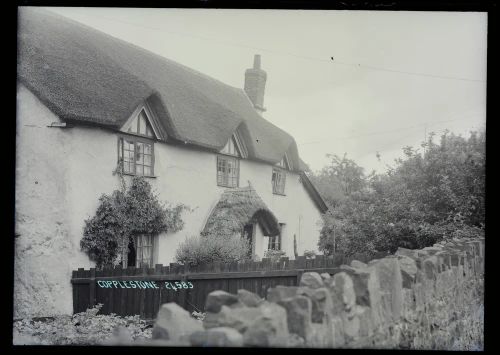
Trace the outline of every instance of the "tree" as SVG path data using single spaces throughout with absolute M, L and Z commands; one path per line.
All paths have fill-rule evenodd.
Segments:
M 439 144 L 435 143 L 431 134 L 426 142 L 422 143 L 425 154 L 411 147 L 403 147 L 404 157 L 395 161 L 395 166 L 390 168 L 386 174 L 372 174 L 368 176 L 353 162 L 333 156 L 330 164 L 313 178 L 320 192 L 324 194 L 330 209 L 324 217 L 324 226 L 320 234 L 319 248 L 327 254 L 338 250 L 348 254 L 359 252 L 389 251 L 394 252 L 398 247 L 419 248 L 431 245 L 439 240 L 453 236 L 471 236 L 484 234 L 485 208 L 484 204 L 485 192 L 485 132 L 474 132 L 467 138 L 445 132 L 440 138 Z M 339 185 L 343 195 L 333 195 L 331 191 L 339 191 Z
M 175 232 L 181 230 L 184 225 L 181 215 L 186 206 L 179 204 L 173 207 L 163 205 L 153 193 L 150 185 L 143 177 L 134 177 L 128 189 L 123 183 L 122 189 L 113 191 L 110 196 L 104 194 L 99 198 L 100 203 L 94 216 L 85 221 L 83 237 L 80 243 L 81 247 L 96 264 L 98 268 L 108 265 L 112 265 L 119 258 L 123 266 L 127 266 L 128 245 L 136 235 L 157 235 L 163 232 Z

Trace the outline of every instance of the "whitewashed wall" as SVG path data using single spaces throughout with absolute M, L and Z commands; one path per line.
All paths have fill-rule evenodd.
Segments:
M 117 134 L 102 129 L 77 127 L 71 128 L 50 128 L 46 126 L 60 120 L 24 86 L 19 85 L 18 90 L 16 177 L 16 234 L 15 287 L 15 317 L 30 315 L 38 316 L 72 312 L 71 283 L 71 270 L 81 267 L 88 268 L 93 264 L 80 249 L 79 243 L 83 233 L 84 220 L 91 217 L 97 208 L 99 195 L 110 193 L 119 186 L 119 178 L 112 174 L 117 162 Z M 216 185 L 216 154 L 164 144 L 155 143 L 155 178 L 148 179 L 162 200 L 175 204 L 180 203 L 188 205 L 193 211 L 183 213 L 185 228 L 180 232 L 160 235 L 158 253 L 155 262 L 166 264 L 174 261 L 176 247 L 189 236 L 197 236 L 224 189 Z M 250 183 L 281 223 L 285 223 L 282 245 L 288 256 L 293 258 L 293 239 L 296 234 L 299 256 L 306 250 L 316 250 L 320 227 L 321 215 L 295 173 L 287 173 L 285 196 L 273 195 L 271 182 L 272 166 L 243 159 L 240 163 L 240 186 L 246 186 Z M 261 258 L 266 248 L 261 231 L 256 231 L 255 252 Z

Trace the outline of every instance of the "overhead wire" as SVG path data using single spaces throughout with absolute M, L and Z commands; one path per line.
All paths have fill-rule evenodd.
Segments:
M 336 60 L 334 55 L 327 59 L 301 55 L 287 52 L 283 52 L 259 47 L 245 45 L 240 43 L 224 41 L 207 37 L 179 32 L 169 31 L 155 27 L 145 25 L 98 15 L 93 15 L 93 17 L 97 17 L 109 21 L 111 21 L 148 29 L 155 31 L 159 31 L 163 34 L 167 33 L 174 35 L 194 38 L 202 40 L 215 42 L 223 45 L 251 49 L 281 55 L 290 56 L 302 59 L 317 61 L 339 65 L 349 66 L 357 68 L 401 74 L 442 79 L 454 80 L 485 83 L 487 81 L 480 79 L 475 79 L 441 75 L 400 70 L 358 63 L 352 63 Z

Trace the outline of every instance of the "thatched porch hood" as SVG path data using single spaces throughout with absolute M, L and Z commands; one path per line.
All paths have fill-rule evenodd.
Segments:
M 280 234 L 278 220 L 251 186 L 247 187 L 227 190 L 222 194 L 220 199 L 212 211 L 202 232 L 202 236 L 213 232 L 217 233 L 223 230 L 231 234 L 240 234 L 245 225 L 252 223 L 258 223 L 266 236 L 275 236 Z

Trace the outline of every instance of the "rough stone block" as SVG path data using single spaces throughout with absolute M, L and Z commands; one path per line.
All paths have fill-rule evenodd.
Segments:
M 280 285 L 273 288 L 269 288 L 268 290 L 266 299 L 270 302 L 277 302 L 287 298 L 293 297 L 297 295 L 297 290 L 298 292 L 299 287 L 295 286 L 282 286 Z
M 357 260 L 352 260 L 350 266 L 357 269 L 362 269 L 367 267 L 368 266 L 367 264 Z
M 326 279 L 327 280 L 331 279 L 331 275 L 328 273 L 324 273 L 320 274 L 320 275 L 323 280 L 324 283 Z
M 343 270 L 350 271 L 354 271 L 357 270 L 353 267 L 349 265 L 343 264 L 338 267 Z
M 297 292 L 297 296 L 303 296 L 307 297 L 311 299 L 312 307 L 312 315 L 311 313 L 313 323 L 321 323 L 323 319 L 324 315 L 324 314 L 321 308 L 320 301 L 315 297 L 314 296 L 316 289 L 314 289 L 307 287 L 299 287 L 298 291 Z
M 402 256 L 398 256 L 398 262 L 401 270 L 405 271 L 405 272 L 413 278 L 415 278 L 416 274 L 418 270 L 416 262 L 414 259 L 407 256 L 401 255 Z
M 355 272 L 348 273 L 353 280 L 355 295 L 356 293 L 356 304 L 363 307 L 369 307 L 372 314 L 372 322 L 374 327 L 379 327 L 383 320 L 382 315 L 381 302 L 380 285 L 375 267 L 368 267 L 364 269 L 359 269 Z
M 403 303 L 404 307 L 403 309 L 403 313 L 406 319 L 408 319 L 408 314 L 412 313 L 416 308 L 415 296 L 414 293 L 413 289 L 409 288 L 411 289 L 403 289 Z
M 381 291 L 388 293 L 391 305 L 391 311 L 393 320 L 398 320 L 402 313 L 402 290 L 403 284 L 400 266 L 399 267 L 398 257 L 394 256 L 395 257 L 386 257 L 373 265 L 376 271 Z
M 426 252 L 430 255 L 433 255 L 440 251 L 442 251 L 443 248 L 441 247 L 426 247 L 421 250 Z
M 435 255 L 438 259 L 438 263 L 440 267 L 440 272 L 442 272 L 451 268 L 451 253 L 450 253 L 447 251 L 442 251 L 435 254 Z
M 239 289 L 237 292 L 237 297 L 239 301 L 243 304 L 248 307 L 256 307 L 260 305 L 264 300 L 258 295 L 252 292 L 248 291 L 244 289 Z
M 278 301 L 278 304 L 284 307 L 286 311 L 288 327 L 289 332 L 297 334 L 305 340 L 306 344 L 310 342 L 312 318 L 312 302 L 310 298 L 303 296 L 296 296 L 292 298 L 288 298 Z
M 208 294 L 206 301 L 205 310 L 208 312 L 218 313 L 223 305 L 229 306 L 239 301 L 236 295 L 220 290 L 216 290 Z
M 360 336 L 365 337 L 369 337 L 373 334 L 374 326 L 374 322 L 372 314 L 372 311 L 370 307 L 356 306 L 356 315 L 359 319 L 360 323 Z
M 324 287 L 324 283 L 322 278 L 318 273 L 314 272 L 305 272 L 301 277 L 299 286 L 308 287 L 314 289 L 322 287 Z
M 217 328 L 213 328 L 202 331 L 198 331 L 191 334 L 189 339 L 192 346 L 205 347 L 239 347 L 243 346 L 243 335 L 235 329 L 227 327 L 219 327 Z
M 202 323 L 195 319 L 184 309 L 175 303 L 168 303 L 161 306 L 153 328 L 152 335 L 152 339 L 158 339 L 178 341 L 184 336 L 188 336 L 192 333 L 199 330 L 203 330 Z
M 355 309 L 352 309 L 349 313 L 344 313 L 342 317 L 344 330 L 344 338 L 347 343 L 355 341 L 359 339 L 361 327 L 360 320 L 357 314 Z
M 282 347 L 286 346 L 289 335 L 287 320 L 287 313 L 285 309 L 277 304 L 270 303 L 259 307 L 263 309 L 263 314 L 253 320 L 243 334 L 243 341 L 246 346 L 275 347 Z
M 203 321 L 203 325 L 205 329 L 221 327 L 230 327 L 235 329 L 242 333 L 246 330 L 250 323 L 256 318 L 262 315 L 262 310 L 257 307 L 253 307 L 231 308 L 227 306 L 222 306 L 220 312 L 216 313 L 207 312 L 207 313 Z
M 319 348 L 328 348 L 330 340 L 329 339 L 330 333 L 329 335 L 328 330 L 323 323 L 313 323 L 311 327 L 311 334 L 310 341 L 308 345 L 308 347 Z
M 335 316 L 328 320 L 329 321 L 331 325 L 330 327 L 332 336 L 331 337 L 331 345 L 333 348 L 337 347 L 341 347 L 345 345 L 345 340 L 343 322 L 341 317 L 339 316 Z
M 310 296 L 313 302 L 312 317 L 312 322 L 320 323 L 324 321 L 325 316 L 332 315 L 333 313 L 333 308 L 332 297 L 328 288 L 324 287 L 320 288 L 314 290 L 313 294 Z
M 399 247 L 401 248 L 398 248 L 395 254 L 395 255 L 400 256 L 405 256 L 414 259 L 418 258 L 417 252 L 415 250 L 403 248 Z
M 332 297 L 333 303 L 335 308 L 336 303 L 336 299 L 341 299 L 344 311 L 350 311 L 354 306 L 356 302 L 356 295 L 354 289 L 354 284 L 352 278 L 345 272 L 341 272 L 334 275 L 333 280 L 333 296 L 337 295 L 338 297 Z
M 292 333 L 290 335 L 290 332 L 286 342 L 286 347 L 289 348 L 302 348 L 305 346 L 305 342 L 303 338 L 296 334 Z
M 438 272 L 437 263 L 438 265 L 438 260 L 436 256 L 431 256 L 433 257 L 426 258 L 423 262 L 423 268 L 425 275 L 428 280 L 435 280 L 437 272 Z

